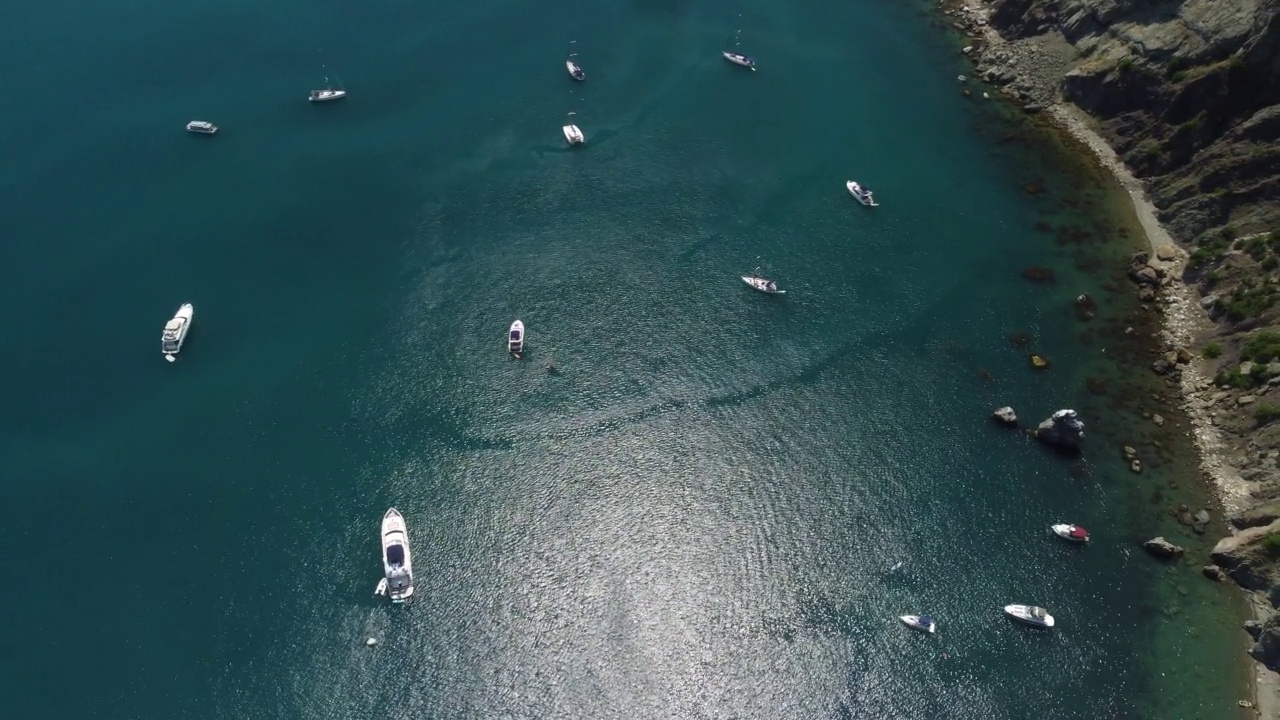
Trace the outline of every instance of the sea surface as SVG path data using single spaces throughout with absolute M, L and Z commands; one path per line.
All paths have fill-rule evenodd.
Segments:
M 962 95 L 960 54 L 923 4 L 871 0 L 531 2 L 57 0 L 9 6 L 0 34 L 7 97 L 0 115 L 0 559 L 5 637 L 0 649 L 0 714 L 9 719 L 442 718 L 1229 718 L 1245 691 L 1236 598 L 1197 577 L 1199 549 L 1181 566 L 1159 566 L 1137 544 L 1154 534 L 1197 543 L 1168 513 L 1177 502 L 1209 507 L 1175 412 L 1156 437 L 1152 379 L 1112 358 L 1144 355 L 1154 325 L 1113 272 L 1136 243 L 1104 182 L 990 102 Z M 393 505 L 409 521 L 418 591 L 408 607 L 372 596 L 380 574 L 378 520 Z M 1031 426 L 1061 407 L 1078 407 L 1089 427 L 1083 458 L 1062 458 L 986 418 L 1007 403 Z M 161 360 L 159 330 L 183 301 L 195 304 L 195 325 L 178 363 Z M 1002 617 L 1007 602 L 1047 606 L 1059 627 L 1038 633 Z M 1070 547 L 1047 534 L 1055 521 L 1089 526 L 1091 547 Z M 759 72 L 727 64 L 719 53 L 737 28 Z M 518 362 L 503 351 L 512 319 L 525 321 L 530 351 Z M 328 73 L 351 95 L 323 107 L 305 101 Z M 788 294 L 754 294 L 738 277 L 758 266 Z M 895 619 L 906 612 L 934 614 L 938 635 L 913 634 Z M 873 188 L 882 206 L 860 207 L 843 190 L 851 177 Z M 1149 470 L 1135 477 L 1119 457 L 1122 444 L 1138 444 Z M 569 151 L 559 130 L 571 110 L 588 143 Z M 1071 302 L 1082 291 L 1101 300 L 1096 320 L 1080 321 Z M 562 64 L 571 39 L 589 79 L 574 84 Z M 1056 283 L 1030 283 L 1021 272 L 1032 264 L 1054 270 Z M 222 127 L 214 138 L 183 132 L 198 117 Z M 1049 356 L 1052 369 L 1033 372 L 1029 352 Z

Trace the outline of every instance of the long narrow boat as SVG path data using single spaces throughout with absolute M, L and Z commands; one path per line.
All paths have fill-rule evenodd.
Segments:
M 165 324 L 162 336 L 162 352 L 167 362 L 174 362 L 182 347 L 189 332 L 193 319 L 194 308 L 192 304 L 187 303 L 180 306 L 172 319 Z

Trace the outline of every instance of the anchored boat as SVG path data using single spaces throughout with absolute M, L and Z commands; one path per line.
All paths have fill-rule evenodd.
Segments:
M 400 603 L 410 598 L 414 591 L 412 573 L 412 566 L 406 525 L 402 516 L 395 508 L 391 508 L 385 513 L 381 527 L 381 539 L 384 567 L 384 577 L 379 583 L 375 593 L 379 595 L 387 594 L 392 602 Z
M 523 349 L 525 333 L 524 325 L 522 321 L 517 319 L 510 326 L 508 338 L 508 351 L 518 358 Z
M 1055 623 L 1054 619 L 1043 607 L 1012 604 L 1004 607 L 1004 612 L 1015 620 L 1035 627 L 1052 628 Z
M 574 80 L 580 81 L 584 81 L 586 77 L 584 70 L 572 59 L 578 55 L 573 50 L 573 46 L 577 41 L 570 41 L 569 50 L 566 60 L 566 67 L 569 74 Z
M 181 306 L 171 320 L 166 323 L 162 335 L 162 352 L 167 362 L 174 362 L 184 343 L 192 322 L 194 309 L 190 302 Z
M 874 199 L 872 193 L 869 189 L 865 188 L 855 181 L 850 180 L 846 182 L 846 186 L 850 194 L 864 206 L 874 207 L 879 205 Z

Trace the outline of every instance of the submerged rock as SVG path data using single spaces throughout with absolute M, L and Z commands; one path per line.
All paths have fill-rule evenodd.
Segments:
M 1047 444 L 1060 449 L 1073 451 L 1078 450 L 1084 436 L 1084 423 L 1078 419 L 1076 411 L 1069 409 L 1063 409 L 1056 412 L 1037 427 L 1034 434 L 1037 439 Z
M 1211 519 L 1209 512 L 1201 508 L 1192 518 L 1192 527 L 1195 532 L 1202 535 L 1206 530 L 1207 526 Z
M 1225 575 L 1221 568 L 1215 565 L 1207 565 L 1202 568 L 1203 575 L 1207 578 L 1214 581 L 1221 581 L 1224 579 Z
M 1012 407 L 1006 406 L 995 409 L 992 415 L 993 420 L 1001 424 L 1011 426 L 1017 424 L 1017 417 L 1015 412 Z
M 1162 537 L 1157 537 L 1147 541 L 1143 545 L 1144 549 L 1150 554 L 1158 558 L 1165 559 L 1170 559 L 1178 557 L 1184 554 L 1184 549 L 1178 546 L 1173 544 Z

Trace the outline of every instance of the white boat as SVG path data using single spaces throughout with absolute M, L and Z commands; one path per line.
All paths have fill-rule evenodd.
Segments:
M 412 573 L 412 566 L 406 525 L 402 516 L 394 507 L 385 513 L 381 526 L 381 540 L 385 576 L 379 584 L 377 594 L 387 593 L 392 602 L 403 602 L 411 597 L 414 591 Z
M 580 81 L 584 81 L 586 77 L 584 70 L 572 59 L 578 55 L 572 51 L 572 46 L 577 41 L 570 41 L 569 52 L 566 59 L 566 67 L 569 74 L 574 80 Z
M 1032 626 L 1050 628 L 1055 624 L 1054 618 L 1043 607 L 1012 604 L 1004 607 L 1004 612 L 1014 619 Z
M 517 318 L 510 326 L 508 338 L 508 348 L 510 352 L 518 357 L 523 350 L 525 338 L 525 330 L 523 322 Z
M 193 305 L 186 303 L 181 306 L 171 320 L 166 323 L 162 335 L 162 351 L 167 361 L 174 362 L 183 345 L 191 326 L 194 310 Z
M 775 281 L 763 277 L 759 275 L 759 267 L 752 274 L 741 276 L 741 279 L 755 290 L 768 294 L 785 294 L 786 291 L 778 289 Z
M 347 93 L 342 87 L 340 80 L 337 81 L 338 87 L 336 88 L 329 82 L 329 78 L 325 76 L 325 88 L 318 90 L 312 90 L 309 95 L 309 102 L 325 102 L 338 100 L 344 98 Z
M 846 182 L 846 186 L 850 194 L 863 205 L 873 207 L 878 206 L 878 204 L 874 199 L 871 191 L 863 187 L 855 181 L 850 180 Z
M 754 72 L 756 70 L 754 58 L 738 51 L 737 48 L 740 43 L 740 38 L 741 30 L 739 29 L 735 34 L 730 36 L 732 43 L 731 49 L 722 50 L 722 56 L 728 61 L 737 65 L 749 68 Z
M 929 616 L 905 615 L 899 617 L 900 621 L 908 627 L 931 634 L 936 633 L 937 626 L 935 621 Z
M 582 145 L 585 141 L 585 136 L 578 126 L 572 123 L 571 119 L 575 112 L 568 113 L 567 124 L 563 126 L 563 132 L 567 143 L 571 146 Z
M 210 122 L 199 120 L 192 120 L 186 124 L 186 131 L 201 134 L 216 134 L 218 130 L 217 126 Z
M 1079 543 L 1085 543 L 1089 542 L 1089 533 L 1085 528 L 1069 524 L 1055 524 L 1050 526 L 1051 531 L 1056 535 L 1070 542 Z

